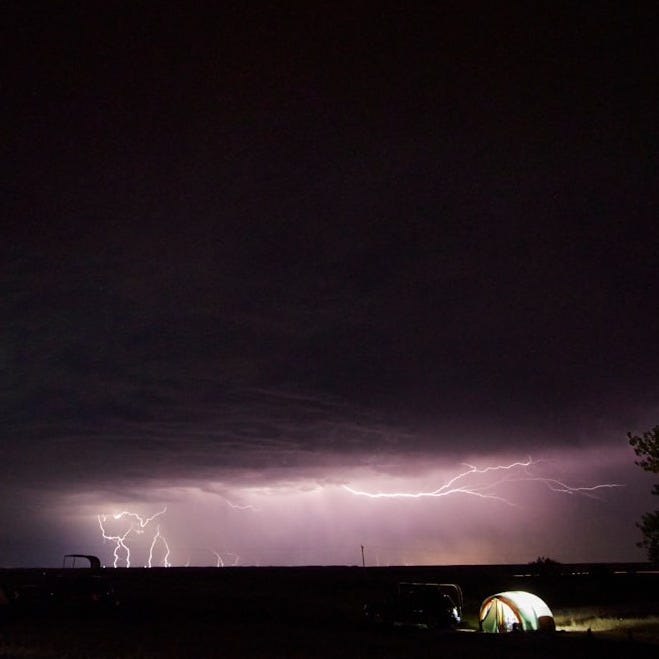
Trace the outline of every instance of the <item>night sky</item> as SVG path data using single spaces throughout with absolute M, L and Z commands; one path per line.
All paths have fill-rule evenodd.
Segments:
M 175 565 L 359 564 L 363 544 L 369 565 L 528 562 L 541 555 L 565 562 L 643 560 L 635 521 L 654 506 L 650 477 L 637 467 L 625 436 L 659 424 L 659 253 L 656 5 L 652 3 L 318 3 L 201 3 L 45 3 L 3 2 L 1 15 L 1 312 L 0 566 L 59 565 L 64 552 L 89 552 L 111 565 L 116 541 L 102 539 L 99 518 L 114 535 L 126 533 L 133 565 L 143 565 L 159 528 Z M 445 497 L 371 498 L 350 493 L 433 492 L 463 470 L 529 461 L 534 464 L 467 476 L 456 483 L 469 489 Z M 557 482 L 574 488 L 616 483 L 623 487 L 559 493 Z M 142 529 L 121 510 L 148 516 L 167 509 Z M 166 545 L 157 540 L 153 561 L 162 564 Z

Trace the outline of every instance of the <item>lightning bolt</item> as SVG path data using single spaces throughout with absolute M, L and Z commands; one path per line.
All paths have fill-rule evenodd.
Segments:
M 238 566 L 240 559 L 240 555 L 237 554 L 233 552 L 225 552 L 229 555 L 234 557 L 234 560 L 231 565 L 234 566 Z
M 216 567 L 225 567 L 226 565 L 225 561 L 220 553 L 216 551 L 211 551 L 215 556 L 217 560 Z M 234 557 L 234 559 L 230 566 L 237 566 L 240 560 L 240 556 L 233 552 L 226 551 L 224 554 Z
M 225 497 L 222 496 L 221 498 L 230 508 L 243 511 L 246 510 L 259 511 L 259 509 L 251 504 L 238 504 L 234 503 Z
M 573 487 L 565 484 L 558 480 L 546 478 L 547 479 L 525 479 L 528 480 L 540 480 L 544 482 L 551 491 L 573 495 L 571 494 L 581 494 L 593 498 L 599 498 L 591 493 L 598 490 L 624 487 L 624 484 L 612 483 L 607 483 L 584 487 Z
M 162 561 L 164 567 L 172 567 L 168 560 L 170 553 L 170 549 L 168 544 L 164 536 L 160 532 L 160 526 L 157 526 L 156 533 L 153 538 L 150 547 L 148 560 L 147 567 L 152 568 L 153 551 L 159 539 L 164 546 L 165 550 L 165 554 Z
M 114 558 L 113 567 L 117 568 L 123 551 L 126 568 L 131 566 L 131 552 L 126 540 L 133 534 L 143 534 L 145 529 L 152 521 L 165 513 L 167 509 L 165 506 L 162 510 L 149 517 L 144 517 L 136 513 L 126 510 L 112 515 L 98 514 L 97 518 L 103 539 L 115 542 L 113 554 Z M 159 532 L 161 527 L 157 526 L 156 532 L 151 542 L 147 567 L 152 567 L 153 553 L 154 549 L 159 540 L 165 548 L 165 555 L 163 561 L 164 567 L 170 567 L 169 561 L 170 549 L 165 537 Z M 110 535 L 106 529 L 105 524 L 109 517 L 117 521 L 127 517 L 133 520 L 127 530 L 122 534 Z
M 525 461 L 519 461 L 504 465 L 491 466 L 480 468 L 465 463 L 467 469 L 459 473 L 435 490 L 429 491 L 405 492 L 373 492 L 358 490 L 344 484 L 342 488 L 354 495 L 375 499 L 383 499 L 406 498 L 410 499 L 435 498 L 461 494 L 499 501 L 512 506 L 518 505 L 492 491 L 505 482 L 538 482 L 543 484 L 553 491 L 572 495 L 577 494 L 597 498 L 593 493 L 597 490 L 624 487 L 616 483 L 608 483 L 582 487 L 574 487 L 552 478 L 531 476 L 528 472 L 528 468 L 539 463 L 529 458 Z M 470 477 L 496 472 L 514 472 L 528 473 L 524 477 L 514 477 L 506 473 L 502 477 L 483 485 L 469 483 Z
M 197 548 L 192 551 L 211 553 L 215 558 L 215 567 L 219 568 L 223 568 L 228 565 L 233 566 L 238 566 L 240 559 L 240 555 L 229 551 L 224 551 L 221 553 L 213 549 L 205 548 Z M 190 554 L 189 553 L 184 567 L 190 567 L 192 562 Z M 229 564 L 226 556 L 233 557 L 233 561 Z
M 131 517 L 137 520 L 139 524 L 139 529 L 140 529 L 144 529 L 149 523 L 158 517 L 162 515 L 168 510 L 165 506 L 162 510 L 149 517 L 144 518 L 136 513 L 127 511 L 123 511 L 119 513 L 112 515 L 113 519 L 118 520 L 124 517 Z M 138 530 L 138 533 L 142 531 Z
M 114 556 L 114 560 L 113 567 L 117 568 L 120 558 L 120 550 L 123 549 L 125 553 L 125 557 L 126 567 L 130 567 L 130 549 L 124 542 L 133 529 L 129 528 L 123 535 L 108 535 L 103 525 L 107 518 L 107 516 L 98 514 L 100 515 L 97 516 L 103 539 L 113 541 L 116 543 L 113 554 Z

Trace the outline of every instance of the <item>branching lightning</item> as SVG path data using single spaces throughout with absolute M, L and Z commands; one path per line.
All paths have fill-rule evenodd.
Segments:
M 231 508 L 237 510 L 246 511 L 244 510 L 258 511 L 258 508 L 250 504 L 237 504 L 231 501 L 225 497 L 221 497 L 224 502 Z
M 116 543 L 113 554 L 114 556 L 114 561 L 113 566 L 117 567 L 120 560 L 120 551 L 123 549 L 125 556 L 126 567 L 130 567 L 130 549 L 124 542 L 133 529 L 132 527 L 130 528 L 121 535 L 108 535 L 103 525 L 106 520 L 106 516 L 98 514 L 98 520 L 103 539 L 113 541 Z
M 594 492 L 598 490 L 622 487 L 621 483 L 607 483 L 581 487 L 574 487 L 552 478 L 534 476 L 528 472 L 528 468 L 539 463 L 529 458 L 525 461 L 520 461 L 505 465 L 499 465 L 480 468 L 466 464 L 467 469 L 459 473 L 435 490 L 429 491 L 403 492 L 372 492 L 356 489 L 344 484 L 342 488 L 354 495 L 375 499 L 383 499 L 406 498 L 410 499 L 435 498 L 462 494 L 487 499 L 493 499 L 514 506 L 518 505 L 493 491 L 503 483 L 514 482 L 538 482 L 544 484 L 552 491 L 571 495 L 576 494 L 596 498 Z M 503 476 L 485 484 L 473 483 L 474 477 L 493 472 L 505 472 Z M 520 472 L 527 475 L 521 476 L 514 475 Z
M 114 558 L 113 567 L 117 568 L 122 558 L 122 552 L 126 567 L 131 567 L 131 551 L 127 541 L 133 532 L 138 535 L 143 534 L 145 529 L 152 521 L 165 513 L 167 509 L 166 507 L 149 517 L 144 517 L 134 512 L 124 511 L 110 515 L 101 514 L 97 515 L 98 522 L 103 539 L 115 542 L 113 554 Z M 152 567 L 154 550 L 159 541 L 164 548 L 165 554 L 162 562 L 165 567 L 170 567 L 169 559 L 170 551 L 166 538 L 160 533 L 160 527 L 158 525 L 150 546 L 147 567 Z M 121 534 L 112 535 L 104 528 L 109 517 L 117 521 L 127 517 L 132 520 L 129 528 Z
M 114 542 L 113 555 L 113 567 L 125 566 L 129 568 L 134 561 L 132 553 L 131 540 L 148 532 L 147 528 L 151 525 L 156 530 L 150 538 L 145 567 L 151 568 L 157 565 L 168 567 L 172 566 L 170 560 L 171 550 L 169 542 L 162 532 L 160 524 L 155 525 L 154 520 L 162 517 L 168 511 L 166 507 L 150 516 L 144 516 L 129 510 L 125 510 L 112 514 L 98 514 L 97 519 L 103 540 Z M 216 560 L 216 567 L 222 567 L 228 565 L 237 566 L 241 557 L 233 552 L 223 552 L 223 555 L 213 550 L 205 550 L 213 554 Z M 223 497 L 221 499 L 231 508 L 242 511 L 250 510 L 255 511 L 259 509 L 251 505 L 239 505 Z M 117 531 L 112 523 L 123 521 L 129 524 L 128 529 L 123 526 Z M 187 559 L 186 566 L 190 565 L 190 558 Z M 230 558 L 230 564 L 227 560 L 227 554 Z M 161 557 L 156 561 L 156 555 Z

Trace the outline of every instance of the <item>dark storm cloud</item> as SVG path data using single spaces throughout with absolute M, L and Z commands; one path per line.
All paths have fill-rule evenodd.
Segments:
M 100 272 L 90 272 L 88 264 L 16 261 L 11 295 L 6 301 L 8 322 L 4 329 L 11 366 L 5 388 L 7 445 L 18 452 L 13 461 L 15 478 L 22 480 L 26 473 L 42 480 L 95 482 L 99 480 L 180 477 L 210 474 L 219 469 L 295 466 L 327 460 L 326 453 L 362 453 L 391 444 L 390 434 L 402 435 L 401 430 L 389 430 L 381 419 L 345 402 L 292 386 L 276 346 L 283 341 L 296 345 L 319 331 L 313 322 L 301 325 L 291 312 L 270 318 L 261 312 L 224 305 L 203 307 L 203 281 L 195 282 L 194 290 L 181 290 L 179 276 L 172 285 L 179 295 L 176 304 L 167 298 L 166 276 L 142 274 L 136 291 L 130 275 L 119 275 L 121 264 L 112 263 Z M 31 459 L 22 460 L 19 446 L 31 445 Z M 49 474 L 47 466 L 55 461 L 61 468 Z M 279 386 L 264 389 L 273 379 Z
M 341 481 L 336 468 L 355 465 L 389 474 L 416 469 L 424 458 L 460 461 L 464 455 L 623 444 L 625 431 L 656 423 L 658 315 L 655 107 L 649 93 L 656 45 L 643 9 L 614 7 L 427 8 L 272 8 L 192 12 L 110 3 L 97 10 L 50 7 L 37 14 L 18 5 L 8 10 L 1 201 L 6 232 L 2 247 L 2 456 L 12 487 L 143 492 L 145 482 L 213 480 L 261 482 L 302 472 Z

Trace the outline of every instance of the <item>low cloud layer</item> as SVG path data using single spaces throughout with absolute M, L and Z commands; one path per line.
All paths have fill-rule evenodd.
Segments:
M 383 9 L 269 9 L 165 12 L 107 6 L 101 13 L 57 7 L 33 13 L 16 4 L 7 10 L 7 97 L 0 110 L 6 134 L 0 202 L 4 228 L 0 266 L 0 390 L 1 400 L 0 565 L 55 565 L 66 551 L 89 551 L 112 563 L 112 541 L 102 541 L 97 517 L 129 509 L 146 516 L 168 509 L 157 518 L 177 564 L 224 560 L 250 564 L 355 563 L 362 543 L 371 563 L 528 561 L 540 553 L 561 560 L 639 559 L 634 521 L 653 504 L 646 476 L 635 466 L 625 433 L 656 426 L 659 400 L 656 164 L 647 145 L 656 123 L 651 87 L 656 36 L 641 10 L 576 7 L 523 12 Z M 531 455 L 542 474 L 580 488 L 607 482 L 626 487 L 598 492 L 602 500 L 524 480 L 500 484 L 514 505 L 464 494 L 442 499 L 368 499 L 343 489 L 436 489 L 467 463 L 482 467 L 525 460 Z M 131 534 L 136 553 L 150 536 Z

